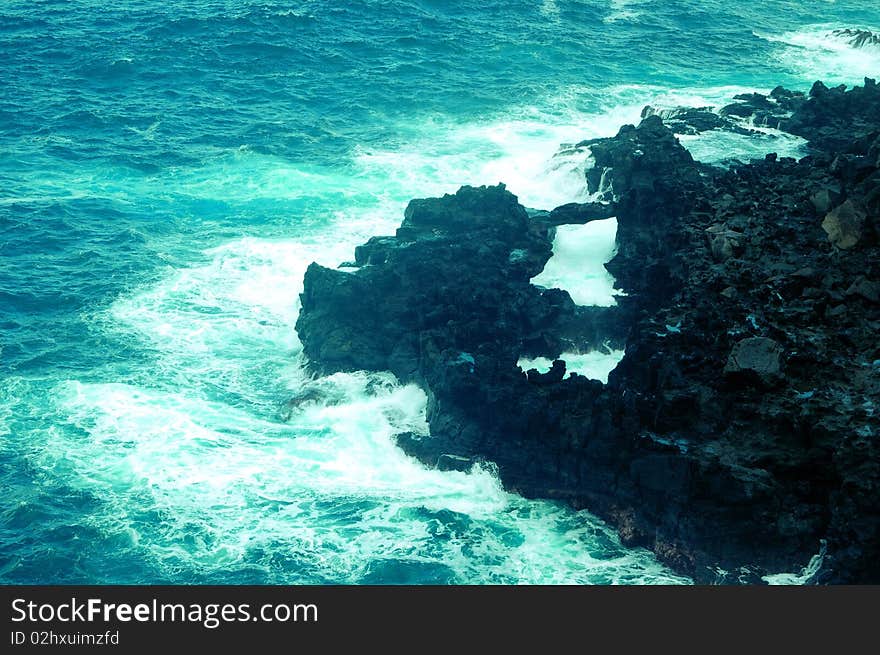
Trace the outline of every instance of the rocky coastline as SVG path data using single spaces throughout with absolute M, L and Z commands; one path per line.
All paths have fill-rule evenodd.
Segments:
M 505 486 L 526 496 L 557 499 L 586 508 L 615 525 L 624 544 L 651 548 L 662 562 L 702 583 L 756 583 L 772 572 L 797 571 L 821 553 L 821 561 L 808 583 L 880 583 L 880 207 L 880 86 L 867 79 L 862 87 L 829 89 L 817 81 L 808 94 L 778 88 L 768 95 L 748 94 L 716 113 L 701 108 L 659 112 L 647 107 L 638 126 L 626 125 L 613 137 L 581 142 L 595 160 L 586 180 L 596 202 L 529 211 L 503 186 L 461 188 L 455 195 L 411 201 L 396 235 L 375 237 L 357 248 L 351 267 L 338 270 L 312 264 L 306 272 L 297 329 L 313 372 L 385 370 L 426 390 L 430 435 L 399 434 L 399 447 L 431 467 L 466 469 L 479 461 L 493 462 Z M 563 290 L 540 288 L 530 283 L 550 259 L 556 227 L 613 217 L 618 220 L 617 253 L 606 266 L 624 293 L 614 307 L 580 307 Z M 674 135 L 721 129 L 745 133 L 758 126 L 774 127 L 807 139 L 810 154 L 798 160 L 768 154 L 764 159 L 717 168 L 695 161 Z M 567 372 L 562 354 L 604 347 L 625 348 L 625 355 L 606 384 Z M 522 356 L 555 359 L 550 372 L 522 371 L 517 363 Z

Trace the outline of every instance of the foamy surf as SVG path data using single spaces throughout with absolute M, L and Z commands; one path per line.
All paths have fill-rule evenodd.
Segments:
M 827 550 L 827 542 L 823 539 L 821 541 L 819 550 L 801 570 L 797 572 L 790 572 L 765 575 L 761 578 L 769 585 L 803 585 L 809 582 L 821 569 Z
M 255 571 L 266 581 L 386 582 L 405 571 L 438 582 L 552 583 L 679 582 L 646 552 L 622 549 L 612 532 L 584 512 L 576 513 L 551 503 L 525 501 L 503 491 L 492 470 L 477 468 L 468 473 L 430 471 L 404 455 L 390 439 L 396 431 L 424 429 L 424 393 L 380 375 L 349 374 L 334 376 L 343 396 L 335 404 L 303 406 L 285 423 L 258 419 L 248 412 L 218 402 L 118 384 L 67 384 L 58 389 L 58 402 L 76 430 L 49 435 L 31 461 L 46 470 L 64 469 L 70 487 L 101 498 L 103 512 L 93 516 L 94 526 L 137 555 L 148 558 L 164 571 L 194 571 L 201 575 L 234 575 L 242 569 Z M 160 521 L 144 521 L 145 515 L 162 517 Z
M 758 37 L 777 45 L 774 57 L 783 67 L 809 83 L 822 79 L 828 86 L 841 83 L 852 85 L 861 83 L 865 77 L 876 77 L 880 68 L 880 46 L 873 44 L 856 45 L 852 36 L 841 32 L 852 25 L 810 25 L 799 30 L 777 34 L 755 33 Z M 868 31 L 879 34 L 878 28 L 865 27 Z
M 612 306 L 616 304 L 615 296 L 614 279 L 604 266 L 615 255 L 617 222 L 614 218 L 578 225 L 562 225 L 557 228 L 552 247 L 553 253 L 541 273 L 531 279 L 532 284 L 547 288 L 558 288 L 567 291 L 576 305 Z
M 608 14 L 603 18 L 603 22 L 608 23 L 613 23 L 619 21 L 636 21 L 642 14 L 643 4 L 643 0 L 611 0 Z
M 610 349 L 606 351 L 591 351 L 586 353 L 564 352 L 559 355 L 558 359 L 564 360 L 566 365 L 566 374 L 573 373 L 592 379 L 607 383 L 609 374 L 618 364 L 625 354 L 623 350 L 614 350 Z M 539 357 L 537 358 L 520 358 L 517 363 L 524 373 L 534 368 L 540 373 L 547 373 L 553 364 L 549 358 Z
M 722 165 L 732 161 L 748 162 L 753 159 L 763 159 L 766 154 L 775 153 L 780 157 L 789 157 L 798 159 L 806 155 L 806 139 L 775 129 L 748 125 L 749 129 L 754 130 L 757 134 L 745 135 L 717 130 L 708 131 L 698 135 L 677 135 L 683 146 L 698 160 L 705 163 Z
M 572 86 L 553 98 L 553 102 L 563 108 L 569 122 L 580 126 L 578 133 L 585 139 L 613 136 L 623 124 L 639 125 L 642 111 L 647 105 L 659 111 L 683 108 L 706 108 L 715 112 L 734 102 L 737 95 L 758 92 L 766 95 L 771 90 L 740 86 L 727 86 L 672 89 L 655 85 L 639 84 L 622 84 L 599 90 Z M 743 127 L 752 130 L 755 134 L 743 135 L 721 130 L 710 130 L 694 135 L 676 135 L 684 147 L 698 160 L 710 164 L 723 164 L 732 160 L 762 159 L 767 153 L 775 152 L 780 156 L 799 158 L 805 154 L 805 142 L 802 138 L 774 129 L 744 122 Z M 559 153 L 582 156 L 585 151 L 588 159 L 581 166 L 585 168 L 592 165 L 586 148 L 581 152 L 564 147 Z M 602 109 L 598 111 L 583 110 L 584 105 L 599 105 Z
M 541 209 L 551 209 L 561 204 L 586 199 L 585 173 L 589 157 L 586 151 L 560 153 L 560 144 L 581 132 L 579 124 L 567 121 L 541 120 L 538 110 L 526 108 L 521 116 L 475 124 L 461 125 L 433 124 L 423 135 L 392 150 L 357 149 L 355 163 L 366 174 L 387 178 L 395 191 L 410 192 L 410 197 L 434 196 L 454 192 L 462 185 L 492 185 L 503 181 L 525 206 Z

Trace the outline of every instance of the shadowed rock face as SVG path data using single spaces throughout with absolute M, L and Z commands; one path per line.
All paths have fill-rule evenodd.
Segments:
M 880 257 L 878 237 L 880 127 L 875 85 L 869 82 L 849 92 L 813 90 L 788 119 L 811 143 L 813 154 L 800 162 L 772 157 L 722 171 L 695 162 L 656 114 L 614 136 L 585 142 L 597 163 L 586 180 L 607 204 L 569 205 L 530 216 L 503 187 L 462 188 L 456 195 L 411 202 L 397 235 L 373 238 L 355 252 L 358 269 L 350 274 L 313 265 L 307 271 L 297 329 L 313 368 L 321 373 L 358 369 L 388 370 L 425 388 L 431 436 L 400 435 L 399 445 L 428 465 L 461 469 L 480 459 L 495 461 L 504 485 L 527 496 L 557 498 L 596 512 L 616 525 L 625 544 L 650 546 L 664 562 L 700 581 L 751 582 L 770 572 L 799 570 L 827 542 L 819 582 L 880 582 L 880 454 L 877 406 L 880 401 Z M 565 291 L 537 289 L 528 282 L 549 259 L 556 225 L 618 217 L 618 254 L 607 266 L 626 294 L 614 308 L 578 308 Z M 596 347 L 605 341 L 626 346 L 626 354 L 606 385 L 567 373 L 560 359 L 547 374 L 524 373 L 515 365 L 519 356 L 558 358 L 560 353 Z M 846 247 L 827 229 L 828 215 L 842 223 L 857 211 L 859 237 Z

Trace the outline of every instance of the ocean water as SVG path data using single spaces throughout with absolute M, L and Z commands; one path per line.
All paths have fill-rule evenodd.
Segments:
M 582 176 L 591 158 L 569 144 L 614 133 L 622 123 L 637 121 L 642 106 L 720 106 L 738 92 L 784 85 L 806 90 L 815 79 L 848 84 L 880 71 L 880 50 L 855 50 L 830 32 L 837 27 L 880 28 L 880 7 L 863 0 L 706 0 L 316 0 L 290 1 L 4 0 L 0 13 L 0 582 L 12 583 L 685 583 L 646 552 L 624 548 L 601 520 L 556 503 L 526 500 L 504 491 L 490 465 L 465 473 L 428 470 L 395 449 L 392 438 L 400 430 L 425 430 L 425 394 L 384 374 L 357 373 L 310 379 L 294 329 L 304 269 L 313 260 L 333 267 L 352 257 L 354 245 L 396 228 L 408 199 L 452 192 L 461 185 L 505 182 L 526 206 L 545 209 L 587 197 Z M 613 281 L 600 265 L 614 254 L 613 221 L 591 233 L 562 234 L 540 283 L 568 288 L 580 304 L 614 304 Z M 802 152 L 801 141 L 770 131 L 752 138 L 711 133 L 682 141 L 705 161 Z M 578 353 L 581 369 L 605 376 L 620 353 Z M 285 400 L 313 388 L 319 400 L 288 409 Z

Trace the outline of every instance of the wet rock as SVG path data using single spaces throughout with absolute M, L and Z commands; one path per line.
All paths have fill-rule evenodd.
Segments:
M 778 86 L 770 96 L 757 93 L 740 94 L 734 97 L 737 102 L 725 106 L 719 110 L 719 114 L 723 117 L 738 119 L 748 119 L 753 125 L 765 127 L 778 128 L 790 112 L 803 101 L 803 95 L 789 92 Z
M 847 39 L 848 43 L 855 48 L 859 48 L 875 46 L 880 46 L 880 35 L 874 33 L 868 30 L 858 29 L 837 29 L 832 32 L 833 35 Z
M 711 237 L 711 247 L 713 256 L 717 261 L 722 262 L 733 256 L 734 252 L 734 241 L 726 236 L 721 234 Z
M 545 221 L 548 225 L 552 225 L 556 226 L 566 224 L 585 224 L 597 220 L 609 219 L 615 215 L 616 209 L 612 203 L 569 203 L 553 209 Z
M 644 119 L 650 116 L 657 116 L 662 119 L 664 124 L 677 134 L 694 135 L 710 130 L 723 129 L 744 133 L 750 133 L 745 129 L 732 123 L 708 107 L 698 108 L 682 107 L 670 109 L 656 109 L 647 105 L 642 111 L 640 118 Z
M 464 472 L 470 471 L 474 464 L 474 462 L 471 458 L 445 453 L 440 455 L 437 462 L 437 468 L 440 470 L 450 470 Z
M 527 213 L 514 196 L 507 192 L 503 183 L 493 187 L 463 187 L 454 195 L 448 194 L 441 198 L 418 199 L 410 201 L 404 213 L 404 220 L 397 232 L 397 239 L 406 240 L 429 234 L 437 235 L 444 234 L 451 235 L 486 229 L 496 232 L 503 238 L 516 238 L 526 230 L 528 219 Z

